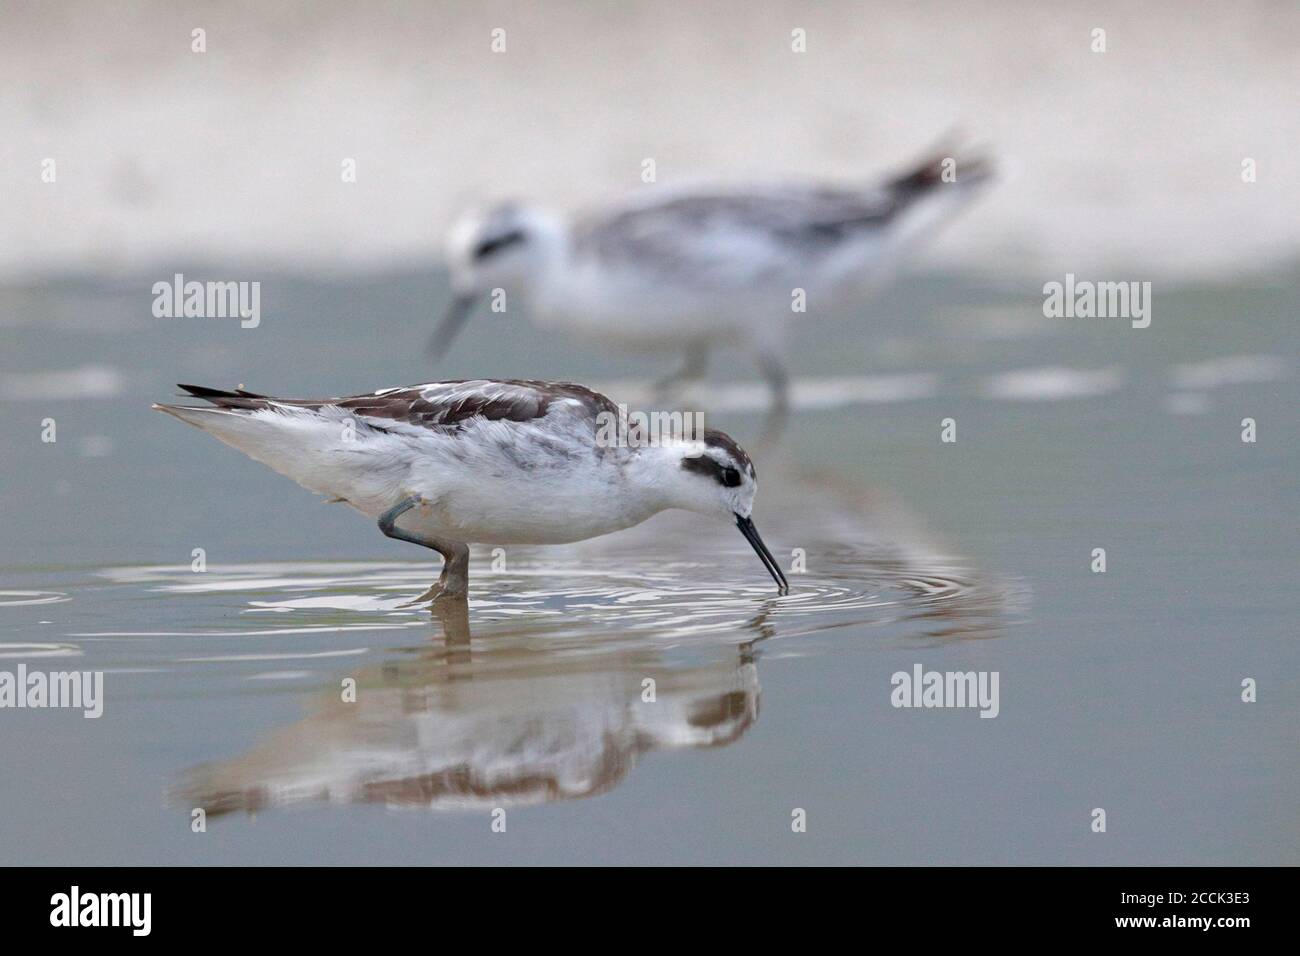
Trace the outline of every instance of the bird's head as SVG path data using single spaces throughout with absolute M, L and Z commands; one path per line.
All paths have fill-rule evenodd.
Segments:
M 505 292 L 509 309 L 509 296 L 527 288 L 554 260 L 563 243 L 563 233 L 559 220 L 546 211 L 517 203 L 504 203 L 472 211 L 458 218 L 449 232 L 446 245 L 446 256 L 452 293 L 452 301 L 430 347 L 435 358 L 444 355 L 479 301 L 498 288 Z
M 753 506 L 757 487 L 756 471 L 748 455 L 736 442 L 723 432 L 710 429 L 704 431 L 702 441 L 684 442 L 673 446 L 665 463 L 663 482 L 671 506 L 732 522 L 751 545 L 783 594 L 788 590 L 788 583 L 778 564 L 759 535 L 752 519 Z

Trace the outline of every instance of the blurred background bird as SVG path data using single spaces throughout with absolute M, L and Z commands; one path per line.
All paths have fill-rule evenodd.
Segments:
M 443 357 L 479 303 L 493 296 L 493 311 L 509 311 L 516 300 L 540 327 L 565 331 L 578 340 L 646 354 L 675 353 L 684 356 L 682 368 L 657 384 L 660 399 L 668 398 L 674 387 L 703 377 L 712 348 L 733 349 L 755 365 L 771 390 L 773 414 L 781 417 L 789 406 L 785 353 L 798 321 L 808 313 L 852 305 L 874 291 L 911 249 L 953 219 L 993 176 L 993 166 L 985 155 L 938 149 L 905 171 L 871 184 L 824 185 L 806 181 L 777 182 L 755 187 L 692 188 L 668 187 L 567 218 L 542 207 L 510 202 L 477 209 L 459 218 L 450 230 L 447 252 L 453 299 L 430 345 L 434 357 Z

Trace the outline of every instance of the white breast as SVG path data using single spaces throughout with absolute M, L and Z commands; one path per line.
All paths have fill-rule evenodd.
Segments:
M 592 445 L 590 430 L 554 429 L 555 419 L 549 416 L 534 424 L 480 421 L 452 436 L 432 436 L 414 446 L 403 489 L 424 499 L 428 505 L 401 522 L 405 527 L 450 540 L 484 544 L 543 544 L 572 542 L 630 527 L 660 510 L 628 487 L 617 448 L 600 455 Z

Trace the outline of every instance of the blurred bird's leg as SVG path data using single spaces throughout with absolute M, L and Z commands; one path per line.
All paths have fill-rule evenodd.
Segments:
M 468 581 L 469 547 L 465 544 L 456 542 L 446 542 L 414 533 L 398 527 L 396 522 L 406 512 L 423 504 L 423 499 L 418 496 L 412 496 L 405 499 L 381 515 L 378 521 L 379 528 L 386 536 L 422 546 L 439 552 L 444 560 L 442 571 L 436 583 L 413 601 L 410 605 L 428 603 L 444 599 L 464 601 L 467 597 Z
M 654 390 L 656 401 L 662 401 L 673 396 L 680 387 L 703 378 L 707 370 L 708 360 L 708 345 L 701 342 L 695 342 L 685 348 L 685 359 L 681 368 L 655 383 Z
M 756 359 L 759 371 L 769 388 L 772 399 L 763 426 L 759 444 L 767 445 L 775 442 L 782 432 L 789 412 L 789 377 L 782 361 L 771 352 L 760 352 Z

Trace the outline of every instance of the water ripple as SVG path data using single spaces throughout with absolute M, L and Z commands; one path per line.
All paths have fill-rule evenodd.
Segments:
M 982 579 L 962 568 L 840 546 L 810 555 L 815 572 L 791 573 L 791 593 L 779 597 L 741 554 L 727 563 L 640 561 L 599 562 L 516 560 L 508 572 L 494 571 L 488 559 L 474 560 L 471 572 L 471 619 L 475 627 L 500 635 L 518 627 L 556 639 L 602 635 L 607 642 L 649 638 L 670 643 L 693 635 L 731 633 L 736 640 L 817 633 L 848 625 L 921 622 L 918 636 L 985 637 L 997 631 L 1016 606 L 1014 590 Z M 272 636 L 424 627 L 429 620 L 427 608 L 409 604 L 435 574 L 428 563 L 236 565 L 206 572 L 199 581 L 186 567 L 115 569 L 112 575 L 159 595 L 218 595 L 243 601 L 242 616 L 271 616 L 277 623 L 216 629 L 78 632 L 76 637 Z
M 66 643 L 14 643 L 6 642 L 0 644 L 0 657 L 5 659 L 16 658 L 28 659 L 32 658 L 80 656 L 84 652 L 78 645 Z
M 40 605 L 60 603 L 70 600 L 68 595 L 61 592 L 29 590 L 0 590 L 0 607 Z

